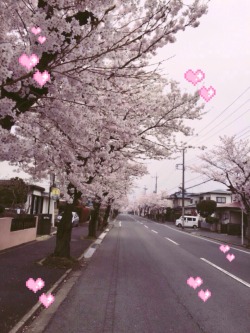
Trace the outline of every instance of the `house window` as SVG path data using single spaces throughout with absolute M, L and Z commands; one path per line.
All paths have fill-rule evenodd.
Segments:
M 210 196 L 205 198 L 207 199 L 205 200 L 210 200 Z
M 190 199 L 190 204 L 194 203 L 193 202 L 193 199 Z
M 226 203 L 226 198 L 224 197 L 216 197 L 216 202 L 219 203 Z
M 33 215 L 37 214 L 42 213 L 43 199 L 42 197 L 34 195 L 32 195 L 32 198 L 31 209 L 30 213 Z

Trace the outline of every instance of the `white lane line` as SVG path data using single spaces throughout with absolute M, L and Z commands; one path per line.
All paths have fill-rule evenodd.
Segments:
M 158 234 L 158 232 L 154 230 L 150 230 L 153 232 Z
M 199 258 L 202 260 L 219 270 L 226 274 L 227 275 L 241 283 L 250 288 L 250 284 L 241 279 L 225 270 L 216 265 L 209 261 L 203 258 Z
M 121 220 L 119 223 L 119 227 L 123 226 L 121 224 Z
M 148 228 L 148 226 L 144 225 L 145 228 Z
M 220 245 L 223 244 L 227 244 L 222 241 L 213 241 L 200 236 L 190 234 L 187 232 L 180 231 L 166 225 L 163 225 L 163 226 L 168 228 L 176 232 L 178 232 L 189 236 L 198 238 L 206 241 Z M 250 252 L 249 251 L 245 251 L 234 247 L 229 244 L 227 245 L 229 245 L 231 249 L 235 249 L 235 250 L 249 254 L 250 254 Z
M 177 245 L 179 245 L 179 244 L 172 240 L 166 237 L 164 238 L 166 239 L 173 243 Z

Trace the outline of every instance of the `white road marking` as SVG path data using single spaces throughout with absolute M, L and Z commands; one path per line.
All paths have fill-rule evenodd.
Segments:
M 158 234 L 158 232 L 154 230 L 150 230 L 153 232 Z
M 218 241 L 220 240 L 216 241 L 210 240 L 200 236 L 193 235 L 193 234 L 186 233 L 184 234 L 192 237 L 194 237 L 199 238 L 206 241 L 220 245 L 221 244 L 226 244 L 222 241 Z M 250 252 L 249 251 L 245 251 L 234 247 L 230 246 L 231 249 L 235 249 L 235 250 L 249 254 L 250 254 Z M 179 232 L 183 234 L 183 231 L 180 231 L 166 225 L 163 225 L 163 226 L 168 228 L 176 232 Z
M 148 228 L 148 226 L 144 225 L 145 228 Z
M 199 258 L 202 260 L 219 270 L 226 274 L 227 275 L 241 283 L 250 288 L 250 284 L 241 279 L 225 270 L 216 265 L 209 261 L 203 258 Z
M 119 223 L 119 227 L 123 226 L 121 224 L 121 220 Z
M 173 243 L 177 245 L 179 245 L 179 244 L 172 240 L 166 237 L 164 238 L 166 239 Z

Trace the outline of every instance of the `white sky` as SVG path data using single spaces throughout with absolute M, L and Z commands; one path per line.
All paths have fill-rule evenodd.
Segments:
M 175 44 L 170 44 L 160 50 L 154 60 L 159 61 L 174 55 L 172 59 L 165 63 L 163 72 L 168 77 L 180 82 L 183 91 L 194 92 L 203 86 L 207 87 L 212 86 L 216 89 L 216 94 L 206 105 L 205 110 L 209 112 L 200 120 L 189 122 L 199 135 L 188 139 L 188 144 L 198 146 L 205 145 L 208 149 L 219 143 L 219 135 L 225 135 L 244 134 L 241 138 L 250 137 L 250 17 L 250 0 L 210 0 L 208 14 L 200 18 L 200 26 L 196 28 L 190 28 L 176 35 L 177 40 Z M 151 161 L 147 163 L 150 174 L 137 182 L 138 188 L 134 189 L 133 197 L 144 193 L 144 185 L 148 188 L 147 193 L 152 193 L 155 185 L 155 178 L 151 178 L 158 173 L 158 192 L 165 189 L 170 194 L 178 190 L 182 180 L 182 171 L 175 168 L 177 163 L 182 163 L 181 153 L 179 159 L 172 161 Z M 205 74 L 205 79 L 195 86 L 185 80 L 184 73 L 190 69 L 194 71 L 200 68 Z M 185 188 L 201 183 L 205 179 L 198 175 L 186 170 L 185 177 Z M 209 182 L 188 190 L 192 192 L 197 192 L 225 188 L 222 184 Z M 202 152 L 197 149 L 190 149 L 185 153 L 186 166 L 199 163 L 197 156 Z M 238 98 L 237 102 L 229 105 Z M 239 97 L 244 92 L 243 96 Z
M 205 110 L 209 112 L 199 121 L 193 120 L 191 124 L 200 136 L 187 139 L 189 144 L 197 146 L 204 145 L 210 148 L 219 143 L 219 135 L 245 134 L 240 138 L 245 138 L 250 135 L 250 46 L 250 0 L 210 0 L 208 14 L 202 17 L 198 28 L 189 28 L 177 34 L 177 41 L 173 44 L 169 44 L 160 50 L 152 63 L 176 55 L 165 64 L 163 73 L 180 83 L 183 91 L 193 92 L 203 86 L 207 87 L 212 86 L 216 89 L 216 95 L 207 103 Z M 158 174 L 158 191 L 167 190 L 169 194 L 175 192 L 181 184 L 182 170 L 176 170 L 175 165 L 182 162 L 181 157 L 173 161 L 151 161 L 147 163 L 150 174 L 137 182 L 138 187 L 134 189 L 133 197 L 144 193 L 143 186 L 148 188 L 147 193 L 153 193 L 155 181 L 152 177 Z M 200 69 L 206 74 L 205 80 L 195 86 L 185 80 L 184 73 L 189 69 L 195 70 Z M 197 174 L 186 171 L 186 188 L 202 182 L 203 178 Z M 3 161 L 0 165 L 0 178 L 7 178 L 17 175 L 7 163 Z M 225 188 L 218 183 L 210 182 L 190 189 L 189 191 L 198 192 L 212 189 Z M 189 149 L 186 154 L 186 166 L 198 163 L 197 155 L 201 152 L 197 149 Z M 19 173 L 18 177 L 23 177 L 24 173 Z M 238 98 L 237 102 L 231 103 Z

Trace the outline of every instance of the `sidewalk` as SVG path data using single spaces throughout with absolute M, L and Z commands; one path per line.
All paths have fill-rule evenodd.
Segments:
M 40 265 L 39 262 L 54 251 L 56 238 L 55 235 L 47 235 L 37 237 L 36 241 L 28 243 L 12 248 L 4 250 L 0 252 L 0 265 L 2 274 L 0 276 L 0 333 L 7 333 L 18 323 L 23 316 L 27 314 L 38 301 L 41 294 L 47 294 L 48 290 L 64 275 L 67 269 L 50 268 Z M 71 246 L 71 256 L 77 258 L 93 243 L 93 240 L 83 239 L 88 233 L 88 224 L 72 229 Z M 40 290 L 35 293 L 26 287 L 26 281 L 30 278 L 36 279 L 40 278 L 45 282 L 45 286 Z M 67 279 L 65 278 L 62 283 Z

